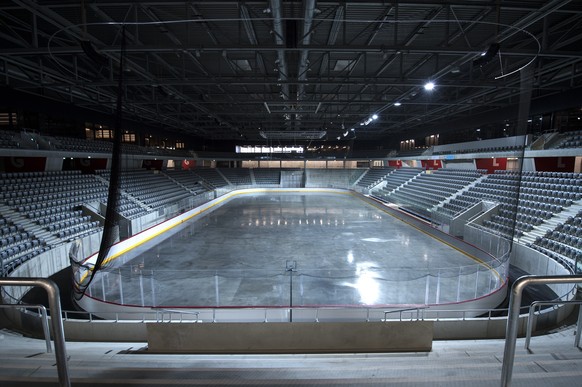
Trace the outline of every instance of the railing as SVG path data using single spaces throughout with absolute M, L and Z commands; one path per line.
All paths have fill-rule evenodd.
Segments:
M 51 339 L 50 335 L 48 319 L 47 311 L 45 305 L 23 304 L 0 304 L 0 309 L 34 309 L 38 310 L 41 318 L 42 327 L 45 340 L 46 344 L 47 353 L 52 353 Z
M 67 359 L 64 334 L 63 322 L 61 316 L 60 294 L 58 286 L 51 279 L 37 278 L 0 278 L 0 286 L 18 286 L 41 287 L 45 289 L 48 295 L 49 308 L 52 314 L 51 322 L 53 326 L 53 331 L 55 346 L 55 352 L 59 382 L 62 387 L 70 387 L 71 384 L 68 372 Z
M 200 312 L 196 311 L 191 311 L 177 310 L 161 308 L 152 308 L 156 313 L 156 322 L 173 322 L 172 317 L 173 314 L 179 314 L 179 322 L 184 322 L 183 315 L 190 316 L 195 316 L 195 321 L 200 323 L 199 316 Z M 169 320 L 165 320 L 166 312 L 169 316 Z M 192 322 L 192 319 L 187 319 L 187 321 Z
M 525 349 L 529 350 L 533 327 L 533 319 L 535 312 L 536 308 L 540 308 L 544 305 L 548 306 L 565 305 L 582 305 L 582 301 L 578 300 L 566 301 L 557 300 L 553 301 L 535 301 L 530 305 L 528 318 L 527 323 L 525 345 Z M 575 347 L 580 348 L 580 336 L 582 333 L 582 308 L 579 308 L 578 317 L 576 325 L 577 326 L 574 343 Z
M 476 309 L 472 308 L 464 309 L 450 309 L 432 308 L 425 306 L 420 306 L 416 308 L 401 308 L 389 309 L 385 307 L 371 307 L 351 308 L 350 311 L 357 311 L 357 313 L 346 314 L 346 308 L 332 307 L 303 308 L 299 307 L 289 308 L 270 308 L 218 309 L 214 308 L 188 309 L 162 309 L 154 308 L 142 311 L 98 312 L 72 311 L 63 311 L 63 320 L 68 321 L 84 320 L 90 322 L 94 321 L 119 323 L 124 322 L 170 322 L 175 323 L 188 322 L 213 323 L 234 321 L 228 318 L 239 312 L 248 313 L 245 322 L 281 322 L 280 315 L 289 316 L 292 310 L 295 316 L 294 321 L 309 322 L 323 322 L 344 321 L 359 322 L 382 321 L 409 321 L 413 320 L 434 321 L 485 321 L 503 319 L 507 316 L 508 309 Z
M 509 387 L 511 383 L 517 335 L 518 331 L 519 317 L 523 290 L 529 285 L 534 284 L 567 284 L 582 283 L 582 275 L 562 275 L 558 276 L 523 276 L 516 280 L 512 287 L 509 303 L 509 307 L 505 339 L 505 345 L 502 368 L 501 383 L 501 387 Z
M 390 310 L 384 311 L 384 321 L 388 321 L 387 315 L 397 313 L 399 314 L 399 321 L 403 321 L 402 317 L 404 312 L 415 312 L 416 314 L 416 320 L 422 320 L 424 319 L 421 313 L 426 307 L 420 307 L 416 308 L 407 308 L 395 310 Z M 411 319 L 409 320 L 414 320 L 413 316 L 411 313 Z

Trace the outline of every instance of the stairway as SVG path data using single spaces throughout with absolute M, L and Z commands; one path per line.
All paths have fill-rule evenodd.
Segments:
M 523 244 L 533 243 L 538 236 L 543 237 L 547 231 L 552 230 L 556 228 L 558 224 L 564 223 L 571 217 L 575 217 L 579 210 L 582 204 L 582 200 L 572 202 L 574 203 L 571 206 L 564 208 L 564 210 L 556 214 L 549 219 L 545 221 L 540 225 L 535 227 L 527 234 L 520 238 L 520 242 Z
M 41 226 L 33 222 L 21 213 L 12 209 L 4 204 L 0 204 L 0 213 L 2 213 L 3 217 L 10 221 L 15 225 L 21 228 L 27 232 L 33 235 L 37 239 L 45 241 L 47 245 L 52 246 L 60 243 L 60 239 L 47 230 Z

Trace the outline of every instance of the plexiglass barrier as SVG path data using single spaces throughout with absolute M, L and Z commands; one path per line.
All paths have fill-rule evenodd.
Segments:
M 494 257 L 500 262 L 504 262 L 508 261 L 511 249 L 511 245 L 512 241 L 502 235 L 493 233 L 482 228 L 480 228 L 469 223 L 464 226 L 464 241 L 477 247 Z
M 116 304 L 149 307 L 300 307 L 331 306 L 354 307 L 376 305 L 435 305 L 460 302 L 484 297 L 504 285 L 506 277 L 506 264 L 498 261 L 490 262 L 452 268 L 430 268 L 425 271 L 400 269 L 382 269 L 371 267 L 363 267 L 355 271 L 287 268 L 283 262 L 281 270 L 247 270 L 193 271 L 149 270 L 130 265 L 99 273 L 86 293 L 93 298 Z

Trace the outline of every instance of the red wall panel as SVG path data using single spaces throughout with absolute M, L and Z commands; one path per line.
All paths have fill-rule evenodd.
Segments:
M 45 171 L 46 165 L 46 157 L 11 157 L 5 156 L 0 158 L 0 170 L 7 172 L 40 172 Z
M 442 163 L 440 159 L 436 159 L 438 160 L 421 160 L 421 164 L 424 169 L 431 170 L 437 170 L 441 168 L 442 168 Z
M 575 157 L 539 157 L 534 159 L 535 163 L 536 171 L 562 172 L 573 172 L 575 167 Z
M 183 160 L 181 164 L 182 169 L 185 170 L 190 169 L 194 169 L 196 166 L 196 160 Z
M 497 170 L 507 170 L 507 158 L 484 158 L 482 159 L 475 159 L 477 169 L 486 169 L 488 172 L 490 174 Z

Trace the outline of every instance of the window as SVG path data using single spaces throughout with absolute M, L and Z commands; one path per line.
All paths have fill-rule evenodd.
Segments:
M 4 127 L 17 126 L 17 116 L 15 113 L 9 112 L 1 112 L 0 115 L 0 127 Z
M 113 130 L 100 128 L 95 130 L 95 139 L 113 139 Z
M 125 132 L 122 137 L 122 142 L 127 143 L 135 143 L 136 141 L 136 137 L 135 133 L 133 133 Z
M 184 149 L 185 147 L 185 143 L 180 141 L 177 141 L 176 144 L 176 149 Z

